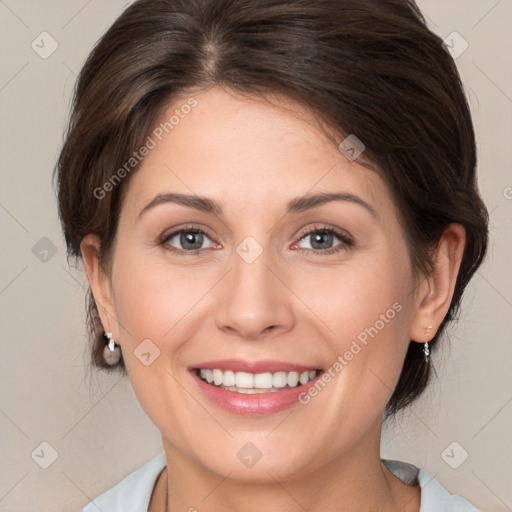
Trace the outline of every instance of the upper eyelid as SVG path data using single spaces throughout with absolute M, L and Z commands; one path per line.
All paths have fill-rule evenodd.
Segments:
M 348 236 L 346 237 L 351 237 L 348 231 L 342 228 L 337 228 L 333 226 L 327 225 L 318 225 L 316 224 L 311 227 L 304 230 L 300 231 L 298 236 L 302 237 L 312 232 L 319 231 L 331 231 L 337 234 L 342 234 Z
M 165 243 L 170 239 L 183 232 L 199 232 L 205 235 L 213 242 L 217 243 L 214 238 L 209 232 L 206 228 L 193 226 L 185 226 L 175 229 L 171 230 L 170 232 L 165 234 L 160 237 L 160 243 Z

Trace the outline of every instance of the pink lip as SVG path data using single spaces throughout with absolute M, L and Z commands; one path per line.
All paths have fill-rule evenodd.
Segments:
M 223 359 L 225 360 L 208 361 L 189 367 L 189 370 L 204 369 L 219 369 L 223 371 L 230 370 L 236 372 L 260 373 L 264 373 L 268 372 L 273 373 L 280 371 L 290 372 L 295 371 L 301 373 L 305 371 L 316 370 L 320 367 L 302 365 L 285 362 L 268 360 L 256 361 L 248 361 L 237 359 Z
M 203 395 L 211 402 L 227 412 L 250 417 L 263 416 L 279 412 L 293 405 L 298 403 L 299 395 L 306 393 L 310 387 L 314 386 L 324 371 L 320 371 L 316 377 L 304 385 L 299 386 L 295 388 L 284 388 L 280 391 L 274 392 L 251 394 L 245 394 L 227 390 L 221 387 L 212 385 L 205 382 L 199 377 L 196 369 L 191 369 L 190 373 Z M 222 367 L 216 366 L 220 361 L 216 361 L 214 366 L 199 366 L 202 368 L 217 368 L 222 369 Z M 313 369 L 309 367 L 294 366 L 300 370 L 289 370 L 294 371 Z M 265 369 L 269 368 L 268 363 L 265 363 Z M 246 367 L 236 371 L 244 371 Z M 235 367 L 231 366 L 229 368 L 233 369 Z M 282 364 L 279 368 L 283 368 Z

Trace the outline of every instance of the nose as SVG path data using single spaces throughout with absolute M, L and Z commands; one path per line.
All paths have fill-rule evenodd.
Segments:
M 286 285 L 286 274 L 276 265 L 272 263 L 269 252 L 264 250 L 262 254 L 250 264 L 236 253 L 233 257 L 233 266 L 221 283 L 218 308 L 216 310 L 216 324 L 225 334 L 249 340 L 256 340 L 269 337 L 274 337 L 286 332 L 292 328 L 295 320 L 292 307 L 293 293 Z

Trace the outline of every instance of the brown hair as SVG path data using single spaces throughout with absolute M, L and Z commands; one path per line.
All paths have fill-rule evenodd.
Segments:
M 67 135 L 55 171 L 58 182 L 59 211 L 69 255 L 80 259 L 80 241 L 91 232 L 100 236 L 102 264 L 108 264 L 125 188 L 134 170 L 106 193 L 96 193 L 144 142 L 150 128 L 166 106 L 178 93 L 216 85 L 259 96 L 275 93 L 284 94 L 307 106 L 340 134 L 355 134 L 366 146 L 364 158 L 375 165 L 389 187 L 399 209 L 414 271 L 427 273 L 432 269 L 433 253 L 446 225 L 455 221 L 466 229 L 466 245 L 450 308 L 432 342 L 433 350 L 447 323 L 458 313 L 463 291 L 486 254 L 488 231 L 488 213 L 478 193 L 476 182 L 476 152 L 472 120 L 455 62 L 442 46 L 442 40 L 428 29 L 424 19 L 413 0 L 138 0 L 126 9 L 94 47 L 78 77 Z M 424 362 L 421 343 L 410 343 L 399 381 L 385 410 L 388 417 L 413 402 L 424 390 L 430 377 L 430 365 Z M 95 365 L 107 368 L 102 356 L 105 341 L 94 300 L 88 291 L 88 324 L 93 343 L 92 358 Z M 125 371 L 122 358 L 118 367 Z

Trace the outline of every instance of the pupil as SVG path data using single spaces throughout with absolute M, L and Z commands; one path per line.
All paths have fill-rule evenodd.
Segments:
M 332 242 L 332 234 L 325 232 L 321 232 L 314 235 L 313 236 L 313 240 L 312 247 L 318 249 L 322 249 L 327 248 L 321 246 L 322 242 L 326 243 L 331 242 Z M 321 245 L 318 248 L 317 245 Z
M 188 232 L 186 233 L 182 233 L 180 238 L 180 242 L 185 249 L 197 249 L 201 248 L 202 242 L 201 238 L 202 234 L 197 232 Z M 194 242 L 194 237 L 199 237 L 199 241 Z M 192 246 L 187 245 L 191 244 Z

